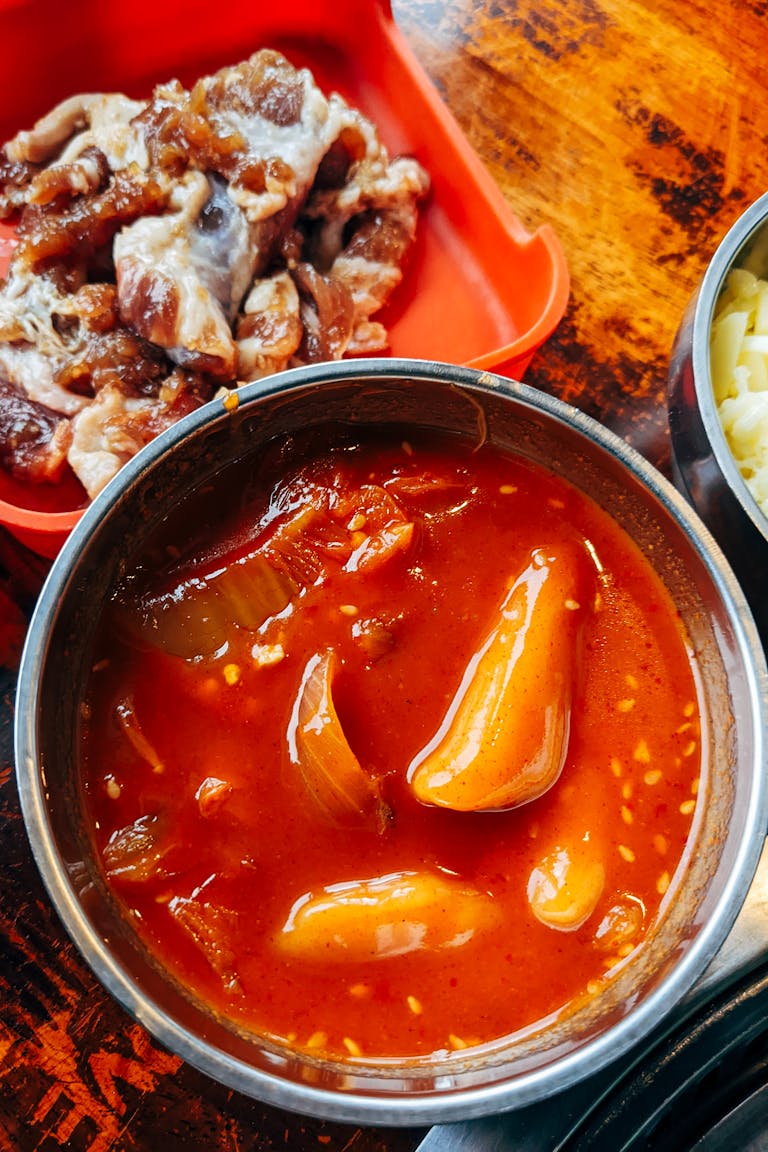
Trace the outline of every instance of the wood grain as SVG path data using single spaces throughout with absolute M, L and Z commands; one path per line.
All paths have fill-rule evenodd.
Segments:
M 768 188 L 768 114 L 764 97 L 764 58 L 768 37 L 765 3 L 715 2 L 539 2 L 535 0 L 438 3 L 396 0 L 394 11 L 411 44 L 469 138 L 529 231 L 546 222 L 553 225 L 565 250 L 573 282 L 570 306 L 557 332 L 538 355 L 525 379 L 601 418 L 665 471 L 669 462 L 665 399 L 667 365 L 680 317 L 720 239 L 744 208 Z
M 765 92 L 768 4 L 763 0 L 449 0 L 394 0 L 393 10 L 413 49 L 527 229 L 552 223 L 565 249 L 573 281 L 569 308 L 556 333 L 534 360 L 526 380 L 602 419 L 665 471 L 669 464 L 665 400 L 666 369 L 679 319 L 720 237 L 745 207 L 768 187 L 768 103 Z M 46 567 L 0 535 L 0 827 L 2 831 L 2 883 L 0 887 L 0 1151 L 5 1152 L 177 1152 L 260 1152 L 267 1149 L 326 1149 L 330 1152 L 409 1152 L 418 1141 L 418 1131 L 368 1131 L 289 1116 L 222 1089 L 159 1048 L 103 991 L 68 941 L 45 895 L 25 837 L 13 772 L 12 733 L 14 670 L 26 620 Z

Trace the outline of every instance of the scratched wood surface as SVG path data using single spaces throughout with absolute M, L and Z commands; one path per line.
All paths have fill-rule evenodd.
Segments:
M 663 469 L 669 465 L 664 389 L 668 357 L 680 315 L 717 243 L 746 205 L 768 188 L 768 106 L 765 100 L 765 55 L 768 44 L 768 4 L 763 0 L 470 0 L 400 0 L 393 5 L 402 27 L 471 141 L 529 230 L 546 221 L 554 226 L 566 252 L 572 279 L 571 303 L 563 323 L 526 375 L 527 382 L 554 392 L 606 422 Z
M 565 319 L 529 369 L 527 381 L 563 397 L 608 423 L 666 472 L 669 460 L 665 404 L 666 367 L 678 320 L 717 242 L 744 207 L 768 188 L 768 112 L 764 64 L 768 51 L 768 1 L 750 0 L 394 0 L 394 13 L 424 66 L 527 229 L 552 223 L 567 254 L 573 290 Z M 250 1101 L 215 1085 L 163 1050 L 102 991 L 66 937 L 45 895 L 26 842 L 14 779 L 11 729 L 16 664 L 27 618 L 46 567 L 0 532 L 0 1152 L 145 1152 L 199 1149 L 209 1152 L 259 1152 L 263 1149 L 327 1149 L 331 1152 L 410 1152 L 421 1134 L 414 1130 L 371 1131 L 293 1117 Z

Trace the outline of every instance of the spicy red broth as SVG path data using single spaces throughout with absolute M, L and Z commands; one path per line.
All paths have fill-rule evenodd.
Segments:
M 690 828 L 702 763 L 694 667 L 674 604 L 644 557 L 606 512 L 563 479 L 487 445 L 475 451 L 458 440 L 332 430 L 299 451 L 276 449 L 253 474 L 229 475 L 174 516 L 126 578 L 100 627 L 83 709 L 82 772 L 98 850 L 109 882 L 150 949 L 200 998 L 233 1021 L 301 1047 L 344 1057 L 407 1056 L 461 1048 L 510 1034 L 595 993 L 644 939 L 671 882 Z

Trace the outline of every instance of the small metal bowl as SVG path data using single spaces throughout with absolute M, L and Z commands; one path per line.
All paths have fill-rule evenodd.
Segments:
M 51 898 L 72 938 L 102 983 L 166 1048 L 229 1087 L 279 1106 L 321 1117 L 367 1125 L 420 1124 L 470 1118 L 523 1106 L 567 1088 L 627 1052 L 681 1000 L 723 943 L 745 898 L 758 863 L 766 830 L 766 667 L 761 645 L 742 591 L 709 533 L 677 491 L 623 441 L 575 409 L 529 387 L 474 370 L 421 361 L 369 360 L 293 370 L 243 388 L 236 411 L 213 402 L 162 434 L 125 467 L 86 511 L 53 566 L 29 630 L 20 673 L 16 714 L 16 758 L 20 796 L 31 845 Z M 559 473 L 611 512 L 658 571 L 676 605 L 698 663 L 702 738 L 707 754 L 691 835 L 656 923 L 609 987 L 571 1014 L 494 1042 L 445 1056 L 404 1060 L 316 1059 L 237 1028 L 216 1016 L 171 979 L 143 945 L 105 884 L 92 843 L 78 772 L 79 699 L 99 612 L 132 555 L 191 485 L 203 485 L 224 467 L 279 437 L 332 420 L 362 425 L 402 424 L 484 438 Z
M 757 274 L 768 277 L 768 192 L 738 218 L 718 246 L 699 287 L 689 303 L 675 339 L 669 371 L 668 408 L 674 481 L 694 506 L 720 544 L 743 587 L 764 641 L 768 639 L 768 521 L 743 479 L 727 441 L 716 406 L 710 367 L 710 335 L 717 302 L 730 270 L 743 265 L 759 244 L 765 252 L 765 266 Z

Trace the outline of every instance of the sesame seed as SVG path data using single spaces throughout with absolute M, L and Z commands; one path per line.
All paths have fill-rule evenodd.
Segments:
M 664 895 L 668 890 L 670 882 L 670 877 L 668 871 L 663 871 L 657 880 L 656 888 L 659 895 Z
M 224 666 L 222 675 L 229 686 L 234 686 L 239 682 L 241 674 L 238 665 L 233 663 L 231 663 Z
M 622 786 L 622 796 L 624 800 L 628 800 L 632 797 L 633 791 L 633 787 L 631 781 L 625 781 Z
M 653 838 L 653 845 L 658 854 L 665 855 L 668 849 L 668 843 L 666 838 L 660 834 L 655 834 Z
M 366 515 L 361 511 L 359 511 L 353 515 L 348 524 L 347 527 L 350 532 L 358 532 L 366 525 Z
M 628 713 L 635 707 L 635 698 L 625 698 L 618 701 L 617 706 L 617 710 L 622 713 Z
M 358 1044 L 352 1039 L 348 1037 L 343 1037 L 343 1043 L 350 1055 L 354 1057 L 359 1057 L 361 1054 L 361 1050 Z
M 600 990 L 601 986 L 601 982 L 594 980 L 590 980 L 587 984 L 586 988 L 588 995 L 593 995 L 597 994 Z
M 508 495 L 516 493 L 518 489 L 516 485 L 510 484 L 504 484 L 499 487 L 499 493 L 503 495 Z
M 172 898 L 172 892 L 164 892 L 156 895 L 155 899 L 155 903 L 162 905 L 168 904 Z
M 464 1040 L 452 1033 L 450 1033 L 448 1039 L 451 1046 L 454 1050 L 464 1050 L 468 1045 Z
M 413 456 L 413 447 L 409 442 L 404 440 L 401 445 L 402 451 L 408 456 Z
M 580 607 L 579 602 L 571 598 L 564 600 L 564 606 L 567 610 L 572 611 L 577 611 Z
M 610 957 L 606 958 L 605 965 L 606 971 L 610 971 L 614 967 L 620 963 L 623 958 L 617 955 Z
M 529 827 L 528 833 L 530 838 L 535 839 L 538 837 L 539 831 L 539 825 L 537 822 L 533 822 Z
M 558 498 L 550 498 L 548 501 L 549 506 L 555 509 L 563 509 L 565 505 L 564 501 Z
M 695 800 L 691 799 L 692 800 L 687 800 L 682 803 L 681 804 L 679 809 L 681 813 L 686 816 L 692 814 L 695 808 Z
M 352 617 L 358 615 L 358 610 L 357 606 L 350 604 L 343 604 L 338 607 L 341 614 Z
M 625 805 L 621 805 L 621 818 L 625 824 L 630 825 L 633 823 L 633 816 L 631 810 Z
M 327 1036 L 325 1032 L 321 1031 L 315 1031 L 310 1037 L 307 1042 L 306 1047 L 312 1049 L 325 1047 L 327 1043 Z
M 688 758 L 694 754 L 697 746 L 696 741 L 691 740 L 686 746 L 682 754 L 684 758 Z
M 695 703 L 691 701 L 687 703 L 683 709 L 683 715 L 686 717 L 690 717 L 694 714 L 695 710 Z
M 625 680 L 629 688 L 633 690 L 637 690 L 639 683 L 636 677 L 630 673 L 626 675 Z
M 86 701 L 82 701 L 80 705 L 80 714 L 83 719 L 87 721 L 91 718 L 92 714 L 92 709 L 90 703 Z
M 112 775 L 106 778 L 105 785 L 107 794 L 111 799 L 115 800 L 119 798 L 121 794 L 121 786 Z
M 420 1015 L 423 1011 L 423 1007 L 420 1001 L 414 995 L 409 995 L 407 998 L 407 1003 L 411 1012 L 416 1015 Z
M 625 845 L 619 843 L 618 847 L 618 851 L 624 861 L 632 864 L 635 860 L 635 854 L 632 849 Z
M 620 761 L 616 758 L 612 756 L 610 763 L 610 769 L 614 776 L 618 778 L 622 775 L 622 767 Z
M 681 735 L 690 730 L 692 726 L 691 721 L 686 721 L 678 727 L 675 731 L 676 734 Z
M 95 663 L 92 667 L 92 672 L 99 672 L 104 670 L 109 667 L 111 661 L 107 658 L 104 658 Z
M 642 738 L 636 746 L 633 755 L 635 760 L 642 763 L 650 763 L 650 753 L 646 741 Z
M 646 785 L 652 786 L 658 783 L 662 778 L 662 774 L 661 770 L 656 769 L 650 770 L 645 773 L 643 779 Z
M 351 986 L 349 990 L 351 996 L 357 999 L 361 999 L 365 998 L 369 995 L 371 990 L 369 986 L 363 983 L 357 983 Z
M 700 777 L 695 777 L 691 783 L 691 791 L 693 795 L 698 795 L 700 784 Z
M 626 958 L 633 950 L 634 952 L 635 945 L 630 942 L 625 942 L 618 950 L 618 955 L 622 958 Z

